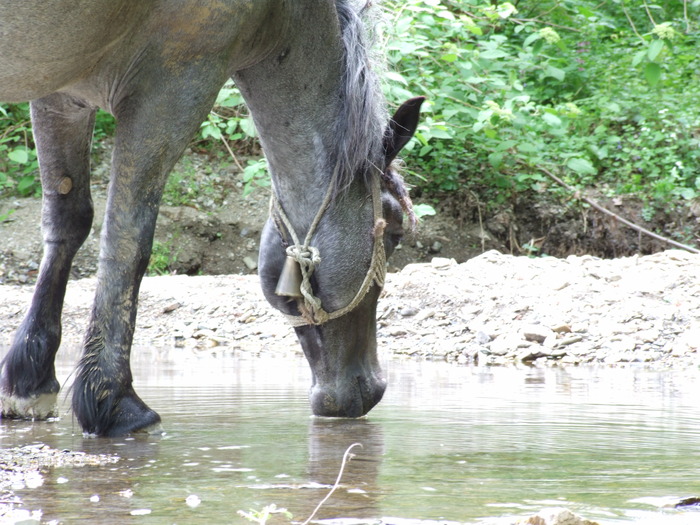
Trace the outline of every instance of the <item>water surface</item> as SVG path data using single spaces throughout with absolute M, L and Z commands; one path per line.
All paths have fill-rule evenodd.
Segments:
M 120 463 L 101 467 L 57 468 L 46 475 L 42 487 L 17 491 L 28 510 L 42 509 L 45 522 L 53 519 L 68 523 L 244 523 L 237 510 L 260 509 L 271 502 L 288 509 L 299 522 L 307 518 L 335 480 L 344 450 L 355 441 L 363 444 L 347 467 L 341 486 L 316 516 L 331 523 L 364 523 L 430 520 L 469 523 L 491 522 L 500 517 L 526 516 L 548 506 L 563 506 L 602 524 L 641 522 L 659 524 L 700 524 L 700 511 L 663 509 L 662 504 L 700 494 L 700 370 L 652 371 L 639 368 L 579 368 L 559 369 L 462 367 L 443 363 L 386 361 L 390 385 L 384 400 L 367 418 L 352 421 L 312 419 L 306 397 L 312 376 L 303 357 L 240 358 L 230 355 L 193 354 L 184 350 L 154 351 L 135 349 L 133 360 L 136 390 L 163 418 L 166 436 L 119 439 L 85 439 L 64 404 L 59 422 L 7 422 L 0 424 L 0 447 L 45 443 L 56 448 L 120 455 Z M 59 380 L 68 380 L 75 358 L 67 355 L 58 365 Z

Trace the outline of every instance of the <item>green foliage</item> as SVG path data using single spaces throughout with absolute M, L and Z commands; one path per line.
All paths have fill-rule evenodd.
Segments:
M 645 199 L 651 209 L 700 197 L 700 86 L 696 78 L 700 65 L 699 1 L 650 3 L 630 0 L 544 0 L 537 2 L 486 0 L 385 0 L 388 20 L 383 32 L 391 70 L 386 75 L 386 93 L 394 104 L 419 93 L 429 97 L 418 132 L 405 151 L 409 181 L 425 191 L 474 191 L 482 201 L 498 206 L 523 192 L 560 192 L 539 171 L 540 166 L 559 173 L 567 183 L 578 187 L 595 186 L 608 192 L 635 193 Z M 200 128 L 194 146 L 212 152 L 226 151 L 241 168 L 245 193 L 270 184 L 264 161 L 239 162 L 236 156 L 259 158 L 260 150 L 250 116 L 237 89 L 229 82 L 220 92 L 214 109 Z M 31 137 L 27 104 L 0 105 L 0 195 L 37 195 L 39 191 L 36 151 Z M 166 203 L 182 204 L 207 192 L 177 172 L 166 190 Z M 100 111 L 96 118 L 96 141 L 114 133 L 114 118 Z
M 221 192 L 217 186 L 220 182 L 219 177 L 213 173 L 210 165 L 199 166 L 199 171 L 191 157 L 185 156 L 177 163 L 166 182 L 161 203 L 170 206 L 180 206 L 184 205 L 195 206 L 210 203 L 220 204 Z
M 220 92 L 214 107 L 207 119 L 200 127 L 200 139 L 206 142 L 208 148 L 212 149 L 218 144 L 222 144 L 236 164 L 243 168 L 242 178 L 243 184 L 243 195 L 247 197 L 254 189 L 269 187 L 271 183 L 266 161 L 262 158 L 248 160 L 245 167 L 241 166 L 234 151 L 255 156 L 261 150 L 257 138 L 257 132 L 240 93 L 233 83 L 229 81 Z
M 152 247 L 152 251 L 147 270 L 147 275 L 166 275 L 170 273 L 170 267 L 177 259 L 177 252 L 174 242 L 169 242 L 163 243 L 157 240 L 155 240 Z
M 700 194 L 700 138 L 696 132 L 700 125 L 700 85 L 692 75 L 700 66 L 697 50 L 700 37 L 696 23 L 700 2 L 687 4 L 687 18 L 680 1 L 664 6 L 617 1 L 567 0 L 514 3 L 480 0 L 388 0 L 387 48 L 391 71 L 387 78 L 387 95 L 396 103 L 411 95 L 427 95 L 422 124 L 406 160 L 415 177 L 411 182 L 427 190 L 475 189 L 489 203 L 497 205 L 524 191 L 558 191 L 538 172 L 538 166 L 561 172 L 568 183 L 578 186 L 598 186 L 618 192 L 633 192 L 656 204 L 694 198 Z
M 0 196 L 7 194 L 14 194 L 22 196 L 31 196 L 39 193 L 40 189 L 38 181 L 38 163 L 31 133 L 28 104 L 22 104 L 0 105 Z
M 32 196 L 40 196 L 41 190 L 37 154 L 31 131 L 29 104 L 24 102 L 19 104 L 0 104 L 0 197 L 7 195 Z M 95 139 L 99 140 L 112 135 L 115 128 L 114 117 L 103 111 L 98 111 L 96 116 Z
M 257 134 L 252 119 L 249 115 L 242 96 L 233 83 L 229 81 L 220 91 L 213 109 L 206 120 L 200 127 L 200 139 L 211 139 L 218 141 L 227 141 L 236 142 L 239 150 L 247 143 L 249 144 L 256 138 Z
M 8 211 L 4 213 L 0 213 L 0 223 L 4 222 L 9 221 L 11 216 L 16 211 L 13 209 L 9 209 Z
M 256 188 L 265 188 L 271 186 L 271 181 L 266 160 L 264 158 L 260 159 L 254 160 L 249 160 L 243 171 L 243 184 L 244 182 L 243 193 L 244 197 L 248 195 Z
M 435 215 L 436 211 L 434 207 L 428 204 L 422 203 L 414 205 L 413 210 L 417 218 L 421 219 L 422 217 Z

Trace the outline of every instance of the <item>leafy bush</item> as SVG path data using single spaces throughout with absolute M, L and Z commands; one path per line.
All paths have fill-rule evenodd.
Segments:
M 5 195 L 34 196 L 39 196 L 41 192 L 37 154 L 31 130 L 29 103 L 18 104 L 0 104 L 0 197 Z M 96 116 L 95 135 L 95 140 L 100 140 L 113 134 L 115 127 L 114 118 L 109 114 L 103 111 L 98 111 Z
M 420 93 L 429 98 L 416 139 L 406 150 L 409 180 L 423 192 L 469 191 L 479 195 L 479 199 L 496 207 L 527 191 L 558 191 L 540 171 L 543 167 L 559 173 L 568 184 L 615 193 L 635 193 L 657 207 L 697 198 L 700 193 L 700 104 L 695 103 L 700 94 L 697 72 L 700 68 L 698 23 L 700 0 L 654 4 L 630 0 L 543 0 L 539 2 L 502 2 L 498 0 L 384 0 L 388 22 L 383 29 L 390 69 L 386 76 L 386 95 L 395 103 Z M 270 182 L 263 162 L 237 158 L 261 155 L 252 122 L 239 92 L 230 82 L 220 92 L 216 106 L 202 126 L 194 146 L 216 152 L 223 146 L 242 172 L 246 192 Z M 31 196 L 39 191 L 35 149 L 30 136 L 27 104 L 0 105 L 0 192 Z M 112 134 L 115 122 L 107 113 L 98 112 L 96 139 Z
M 11 193 L 26 196 L 35 194 L 39 192 L 38 176 L 38 165 L 36 151 L 32 139 L 28 104 L 0 105 L 0 195 Z
M 526 190 L 544 191 L 552 188 L 537 167 L 560 171 L 569 184 L 606 188 L 615 192 L 634 192 L 655 203 L 694 198 L 700 193 L 699 143 L 700 105 L 687 103 L 700 95 L 700 85 L 691 78 L 700 65 L 697 55 L 698 31 L 693 22 L 700 10 L 700 2 L 687 3 L 687 16 L 679 2 L 671 6 L 628 7 L 629 3 L 562 0 L 517 4 L 479 0 L 390 0 L 386 3 L 391 20 L 385 29 L 391 70 L 386 88 L 390 99 L 397 102 L 409 95 L 424 94 L 429 98 L 415 144 L 406 161 L 414 171 L 411 182 L 426 190 L 476 189 L 488 202 L 497 205 Z

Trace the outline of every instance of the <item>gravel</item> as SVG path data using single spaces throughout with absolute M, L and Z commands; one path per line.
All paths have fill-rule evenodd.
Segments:
M 378 336 L 381 355 L 444 360 L 462 364 L 499 365 L 572 366 L 589 363 L 612 365 L 641 363 L 647 366 L 676 367 L 700 366 L 700 282 L 697 278 L 700 256 L 674 249 L 652 255 L 605 260 L 590 256 L 571 256 L 565 259 L 516 257 L 491 250 L 460 265 L 451 259 L 434 258 L 431 263 L 407 265 L 402 271 L 389 275 L 378 308 Z M 213 352 L 284 353 L 301 352 L 293 331 L 279 313 L 265 303 L 255 275 L 147 277 L 143 282 L 134 344 L 161 347 L 190 347 Z M 64 311 L 63 339 L 66 344 L 80 343 L 87 322 L 95 284 L 94 278 L 70 281 Z M 0 345 L 8 345 L 30 300 L 32 288 L 19 285 L 0 285 Z

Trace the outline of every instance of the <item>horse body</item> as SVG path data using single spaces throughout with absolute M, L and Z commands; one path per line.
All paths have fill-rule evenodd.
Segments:
M 157 426 L 161 418 L 140 399 L 133 389 L 129 360 L 140 283 L 149 259 L 158 206 L 167 175 L 210 109 L 222 84 L 232 75 L 251 109 L 269 162 L 275 194 L 294 231 L 307 232 L 329 190 L 336 196 L 323 212 L 312 239 L 324 260 L 312 275 L 313 290 L 328 312 L 349 304 L 368 270 L 376 234 L 382 237 L 388 256 L 401 232 L 402 210 L 392 192 L 382 190 L 382 229 L 377 233 L 367 180 L 382 175 L 415 128 L 420 101 L 413 101 L 397 114 L 391 126 L 404 131 L 385 135 L 383 104 L 363 50 L 358 14 L 346 0 L 233 0 L 205 3 L 157 0 L 147 2 L 63 0 L 49 10 L 40 2 L 0 2 L 0 100 L 30 100 L 42 179 L 44 253 L 31 306 L 2 365 L 0 392 L 3 416 L 44 418 L 53 415 L 58 388 L 53 361 L 61 339 L 61 311 L 72 259 L 91 228 L 93 212 L 89 186 L 89 152 L 96 107 L 105 108 L 115 116 L 117 124 L 107 207 L 102 231 L 96 294 L 73 391 L 73 409 L 85 432 L 114 436 Z M 380 400 L 386 385 L 376 358 L 375 310 L 380 287 L 374 285 L 353 311 L 335 320 L 295 328 L 315 376 L 310 399 L 316 415 L 360 417 Z M 288 233 L 271 218 L 264 228 L 260 253 L 260 276 L 264 293 L 273 306 L 292 316 L 303 314 L 304 305 L 275 295 L 274 288 L 283 266 Z

